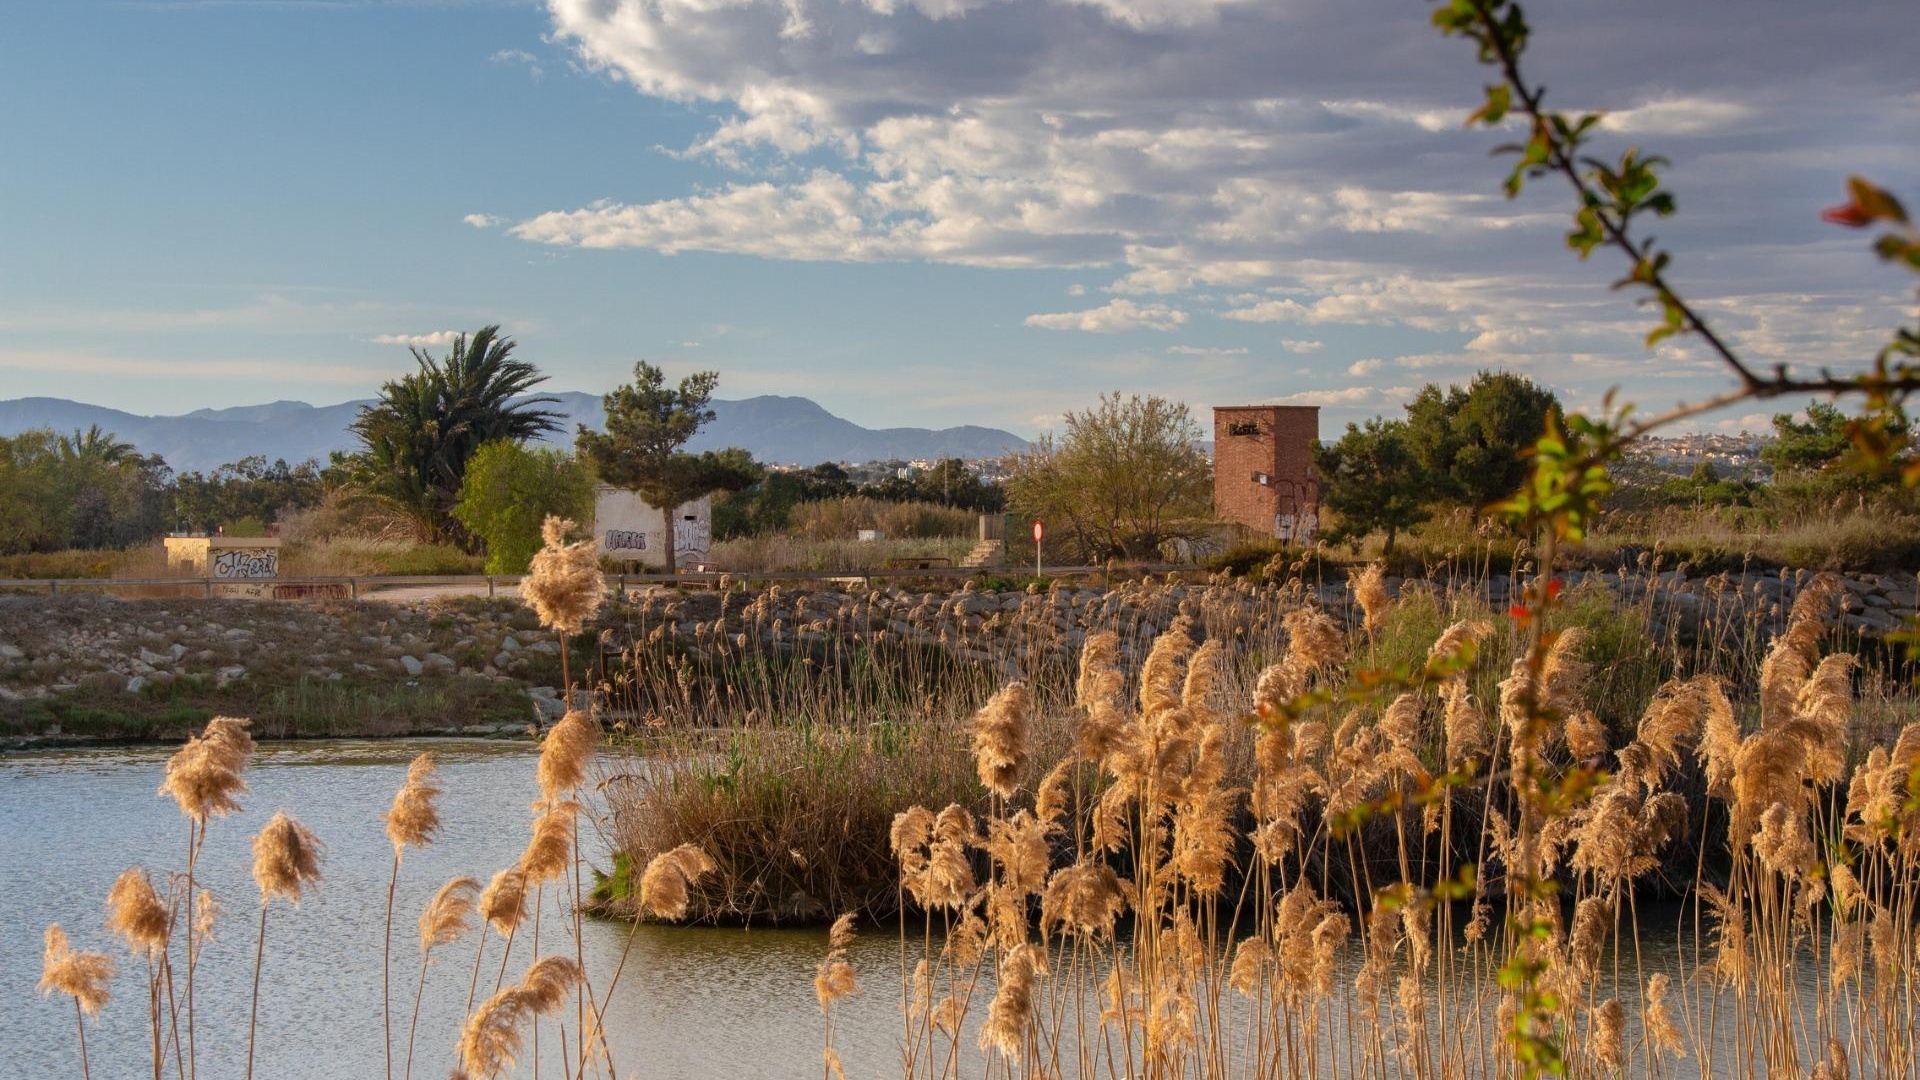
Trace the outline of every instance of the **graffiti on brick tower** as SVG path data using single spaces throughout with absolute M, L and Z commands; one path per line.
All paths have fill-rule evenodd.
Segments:
M 251 579 L 272 578 L 277 576 L 277 551 L 272 549 L 239 549 L 216 551 L 211 558 L 212 576 L 218 579 Z
M 1284 543 L 1306 545 L 1312 542 L 1317 532 L 1318 518 L 1317 512 L 1309 508 L 1292 513 L 1283 513 L 1276 515 L 1275 526 L 1275 536 Z

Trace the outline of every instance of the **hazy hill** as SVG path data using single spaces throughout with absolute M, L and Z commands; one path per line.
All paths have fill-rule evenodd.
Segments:
M 365 401 L 318 407 L 293 401 L 218 409 L 203 409 L 179 416 L 144 416 L 57 398 L 27 398 L 0 401 L 0 436 L 38 428 L 67 432 L 97 424 L 147 453 L 159 453 L 176 471 L 204 470 L 254 454 L 297 462 L 355 446 L 348 427 Z M 947 457 L 986 458 L 1026 446 L 1023 440 L 1003 430 L 972 426 L 935 430 L 919 428 L 868 429 L 833 415 L 812 400 L 800 397 L 764 396 L 735 401 L 714 401 L 715 420 L 693 441 L 692 450 L 742 446 L 763 462 L 802 464 Z M 566 434 L 554 441 L 570 444 L 575 422 L 599 427 L 604 417 L 599 396 L 569 391 L 555 394 L 568 418 Z

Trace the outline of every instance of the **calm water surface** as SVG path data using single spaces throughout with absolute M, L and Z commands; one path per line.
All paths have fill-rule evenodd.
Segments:
M 419 959 L 415 919 L 424 901 L 450 876 L 465 873 L 485 882 L 524 848 L 534 783 L 534 751 L 525 745 L 464 740 L 264 745 L 251 766 L 244 812 L 214 822 L 201 864 L 203 879 L 225 908 L 214 942 L 203 953 L 197 995 L 202 1077 L 237 1077 L 244 1072 L 246 1013 L 258 907 L 247 842 L 274 811 L 286 808 L 327 844 L 322 885 L 298 911 L 276 902 L 270 914 L 255 1076 L 290 1079 L 381 1076 L 381 937 L 390 853 L 381 818 L 414 753 L 433 748 L 442 765 L 444 831 L 434 846 L 407 854 L 395 913 L 395 1038 L 403 1045 Z M 165 749 L 113 749 L 0 756 L 0 1078 L 79 1075 L 70 1002 L 37 996 L 43 928 L 58 920 L 80 948 L 108 950 L 121 964 L 113 1001 L 87 1034 L 95 1078 L 139 1077 L 149 1068 L 143 966 L 103 931 L 103 898 L 116 875 L 136 862 L 160 873 L 183 866 L 186 826 L 171 800 L 157 799 Z M 615 1062 L 622 1076 L 704 1078 L 819 1076 L 821 1017 L 812 992 L 813 969 L 825 948 L 825 932 L 639 927 L 607 1014 Z M 897 1072 L 898 982 L 895 946 L 887 938 L 868 937 L 854 951 L 865 989 L 837 1006 L 838 1045 L 850 1072 L 869 1077 Z M 438 1078 L 449 1072 L 478 939 L 473 934 L 435 952 L 419 1029 L 414 1075 Z M 586 960 L 602 993 L 627 940 L 628 927 L 587 923 Z M 570 926 L 549 906 L 540 951 L 572 953 Z M 483 995 L 498 970 L 501 939 L 488 934 Z M 605 866 L 605 845 L 588 829 L 582 847 L 589 861 Z M 521 971 L 533 954 L 523 927 L 508 972 Z M 541 1057 L 558 1061 L 551 1027 L 545 1027 Z
M 269 919 L 256 1076 L 281 1080 L 381 1076 L 381 934 L 390 854 L 381 819 L 414 754 L 432 748 L 442 764 L 444 832 L 433 847 L 407 853 L 395 915 L 395 1039 L 403 1049 L 418 967 L 416 919 L 423 902 L 453 874 L 470 874 L 484 883 L 525 847 L 536 752 L 524 743 L 427 740 L 266 745 L 253 760 L 244 811 L 213 823 L 201 875 L 225 909 L 214 942 L 203 953 L 198 995 L 201 1077 L 239 1077 L 244 1071 L 246 1013 L 259 896 L 250 876 L 249 839 L 275 810 L 286 808 L 327 843 L 323 884 L 298 911 L 276 902 Z M 103 931 L 103 898 L 116 875 L 137 862 L 161 876 L 184 865 L 185 824 L 171 801 L 155 796 L 167 750 L 114 749 L 0 755 L 0 1079 L 79 1075 L 70 1004 L 36 995 L 43 928 L 58 920 L 80 948 L 105 949 L 121 962 L 115 1000 L 88 1032 L 94 1077 L 140 1077 L 148 1072 L 143 967 Z M 631 952 L 606 1012 L 619 1075 L 684 1079 L 820 1077 L 821 1016 L 812 992 L 813 971 L 826 947 L 824 932 L 621 926 L 588 922 L 584 949 L 596 989 L 603 993 L 631 933 Z M 836 1043 L 850 1075 L 860 1079 L 899 1075 L 900 971 L 896 938 L 875 931 L 853 950 L 863 992 L 836 1005 Z M 437 951 L 419 1027 L 414 1075 L 439 1078 L 449 1072 L 479 934 Z M 1647 968 L 1673 973 L 1677 991 L 1688 984 L 1676 941 L 1679 910 L 1641 913 Z M 540 952 L 573 954 L 570 922 L 549 895 Z M 501 941 L 487 933 L 482 995 L 500 967 Z M 524 927 L 506 970 L 521 972 L 534 954 Z M 590 863 L 606 865 L 606 845 L 589 826 L 582 847 Z M 560 1053 L 547 1025 L 540 1056 L 557 1066 Z M 1716 1075 L 1737 1071 L 1729 1054 L 1714 1064 Z M 1810 967 L 1795 976 L 1809 989 L 1817 975 Z M 1355 954 L 1339 981 L 1350 987 Z M 1460 1021 L 1435 1017 L 1437 1031 Z M 1731 1001 L 1719 1021 L 1730 1025 Z

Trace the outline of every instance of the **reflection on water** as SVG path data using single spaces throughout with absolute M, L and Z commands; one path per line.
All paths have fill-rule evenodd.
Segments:
M 391 855 L 381 818 L 414 753 L 431 747 L 442 763 L 444 832 L 431 848 L 408 851 L 395 913 L 395 1039 L 403 1048 L 418 960 L 415 920 L 425 898 L 455 873 L 485 880 L 518 857 L 527 836 L 535 757 L 526 744 L 426 741 L 268 745 L 254 758 L 244 812 L 213 823 L 202 876 L 226 909 L 215 939 L 204 954 L 198 1002 L 202 1076 L 239 1076 L 243 1065 L 257 893 L 249 875 L 248 840 L 275 810 L 286 808 L 328 844 L 322 885 L 298 912 L 277 903 L 271 914 L 256 1076 L 291 1080 L 381 1076 L 381 922 Z M 116 875 L 136 861 L 159 873 L 182 865 L 187 829 L 171 802 L 155 796 L 167 751 L 113 749 L 0 756 L 0 1078 L 68 1075 L 77 1068 L 69 1006 L 36 997 L 42 929 L 52 920 L 62 923 L 80 948 L 106 949 L 121 962 L 116 997 L 88 1037 L 95 1077 L 139 1076 L 148 1067 L 141 965 L 102 931 L 104 895 Z M 814 968 L 826 948 L 824 932 L 589 925 L 584 948 L 596 988 L 603 993 L 624 948 L 630 951 L 606 1012 L 612 1051 L 621 1076 L 711 1078 L 818 1076 L 823 1023 L 811 989 Z M 898 939 L 876 932 L 856 942 L 852 957 L 864 989 L 836 1005 L 836 1045 L 855 1078 L 899 1074 L 901 966 Z M 475 961 L 476 934 L 436 953 L 421 1021 L 415 1074 L 446 1076 Z M 1641 910 L 1641 972 L 1624 956 L 1623 1005 L 1637 1018 L 1636 986 L 1657 969 L 1674 977 L 1676 1013 L 1690 994 L 1704 1014 L 1711 992 L 1690 975 L 1702 961 L 1676 944 L 1692 937 L 1689 911 Z M 1431 1025 L 1435 1036 L 1462 1044 L 1497 1041 L 1485 997 L 1472 1005 L 1455 997 Z M 549 895 L 540 951 L 572 953 L 571 924 Z M 1336 1021 L 1326 1050 L 1346 1075 L 1361 1037 Z M 500 966 L 500 940 L 488 934 L 481 983 L 483 996 Z M 1736 1003 L 1723 997 L 1715 1022 L 1724 1046 L 1738 1018 Z M 530 935 L 522 929 L 508 971 L 519 972 L 533 955 Z M 1244 1001 L 1228 998 L 1223 1029 L 1244 1030 Z M 589 861 L 605 864 L 605 845 L 589 826 L 582 839 Z M 1339 993 L 1351 994 L 1358 952 L 1345 955 Z M 1746 1064 L 1722 1052 L 1713 1073 L 1741 1076 Z M 550 1026 L 541 1042 L 542 1059 L 557 1065 L 559 1056 Z M 991 986 L 979 989 L 970 1019 L 977 1024 Z M 1810 989 L 1818 971 L 1810 964 L 1794 976 Z M 1697 1076 L 1701 1062 L 1690 1056 L 1680 1073 Z
M 313 829 L 327 846 L 321 886 L 297 912 L 277 902 L 269 917 L 256 1076 L 291 1079 L 381 1076 L 381 934 L 390 857 L 381 818 L 414 753 L 431 747 L 442 763 L 444 833 L 432 847 L 407 852 L 394 918 L 395 1041 L 403 1045 L 419 955 L 415 922 L 421 904 L 449 877 L 465 872 L 484 881 L 517 857 L 526 840 L 535 758 L 525 744 L 436 741 L 265 745 L 249 771 L 245 811 L 212 824 L 201 875 L 225 908 L 220 927 L 203 955 L 197 1005 L 202 1076 L 239 1076 L 244 1068 L 246 1012 L 259 895 L 250 877 L 248 840 L 275 810 L 286 809 Z M 113 1001 L 88 1033 L 96 1077 L 139 1076 L 148 1066 L 142 965 L 102 930 L 104 897 L 115 876 L 136 861 L 159 873 L 183 865 L 187 827 L 171 801 L 155 797 L 167 751 L 112 749 L 0 757 L 0 1003 L 0 1077 L 64 1076 L 78 1069 L 69 1005 L 36 996 L 42 929 L 58 920 L 81 948 L 109 950 L 121 964 Z M 822 1023 L 812 990 L 813 968 L 825 949 L 825 932 L 640 927 L 607 1013 L 613 1055 L 622 1075 L 685 1077 L 817 1076 Z M 841 1054 L 860 1076 L 881 1076 L 897 1069 L 898 998 L 885 981 L 897 968 L 894 943 L 870 937 L 857 942 L 853 959 L 867 987 L 839 1004 Z M 436 953 L 421 1021 L 415 1075 L 446 1076 L 474 962 L 474 934 Z M 589 923 L 585 930 L 587 963 L 602 991 L 628 939 L 627 927 Z M 570 923 L 551 905 L 543 922 L 541 952 L 572 952 Z M 498 970 L 500 939 L 488 936 L 483 995 Z M 509 970 L 518 972 L 532 956 L 530 934 L 522 929 Z M 604 865 L 603 848 L 589 828 L 582 841 L 589 860 Z M 543 1059 L 559 1060 L 550 1027 L 541 1041 Z

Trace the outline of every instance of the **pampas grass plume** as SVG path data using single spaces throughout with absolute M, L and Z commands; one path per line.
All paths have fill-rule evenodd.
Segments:
M 304 890 L 320 880 L 321 846 L 315 835 L 283 810 L 273 816 L 253 841 L 253 875 L 260 890 L 263 904 L 274 896 L 279 896 L 298 906 Z
M 567 544 L 565 536 L 575 525 L 569 520 L 548 515 L 543 525 L 544 548 L 531 559 L 529 575 L 521 581 L 520 592 L 544 626 L 561 634 L 577 634 L 604 602 L 606 589 L 593 540 Z
M 443 790 L 437 780 L 437 763 L 431 751 L 419 753 L 410 763 L 405 780 L 396 793 L 386 817 L 386 832 L 398 859 L 406 847 L 423 847 L 431 843 L 440 826 L 437 801 Z
M 174 797 L 185 816 L 202 825 L 209 816 L 221 816 L 239 809 L 237 795 L 246 793 L 248 789 L 242 775 L 255 746 L 246 730 L 249 720 L 217 716 L 210 721 L 201 735 L 192 738 L 169 758 L 159 795 Z
M 570 709 L 548 733 L 543 741 L 536 772 L 537 780 L 545 797 L 550 800 L 579 787 L 586 777 L 587 767 L 599 745 L 601 734 L 597 724 L 584 712 Z
M 97 1014 L 111 999 L 109 984 L 114 973 L 113 960 L 104 953 L 73 950 L 62 928 L 57 923 L 47 926 L 44 937 L 43 971 L 37 987 L 44 996 L 57 992 L 71 996 L 88 1015 Z
M 527 914 L 526 894 L 528 882 L 526 873 L 517 865 L 497 872 L 479 896 L 478 905 L 479 914 L 503 936 L 515 930 Z
M 1017 786 L 1018 773 L 1026 758 L 1032 707 L 1032 697 L 1023 682 L 1015 681 L 998 691 L 975 716 L 972 725 L 972 747 L 980 780 L 983 786 L 1003 799 L 1011 797 Z
M 109 891 L 107 899 L 107 928 L 125 938 L 131 950 L 154 954 L 165 950 L 169 940 L 172 922 L 170 910 L 157 893 L 147 872 L 143 868 L 135 867 L 127 870 L 118 877 Z
M 451 943 L 466 933 L 471 926 L 470 920 L 475 911 L 475 899 L 480 886 L 474 878 L 462 875 L 449 880 L 434 895 L 424 907 L 419 918 L 420 948 L 425 953 L 438 946 Z
M 698 845 L 684 844 L 649 860 L 641 879 L 639 894 L 640 907 L 644 912 L 657 918 L 679 920 L 686 915 L 690 900 L 688 887 L 705 874 L 715 869 L 715 863 Z

